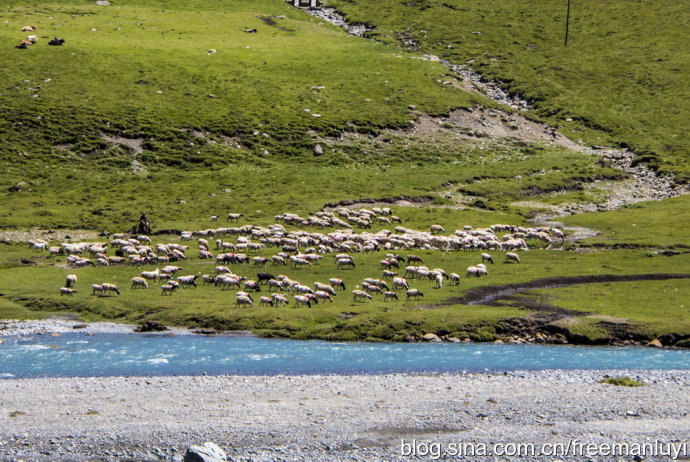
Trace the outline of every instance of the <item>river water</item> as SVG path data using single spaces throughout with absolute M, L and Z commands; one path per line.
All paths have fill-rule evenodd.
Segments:
M 468 372 L 560 369 L 690 369 L 690 351 L 634 347 L 595 347 L 540 345 L 508 345 L 477 343 L 348 343 L 265 339 L 250 337 L 181 335 L 173 337 L 164 337 L 160 335 L 98 334 L 91 336 L 72 333 L 59 336 L 6 337 L 0 347 L 0 378 L 57 377 L 255 374 L 267 375 L 284 374 L 365 374 L 391 372 Z

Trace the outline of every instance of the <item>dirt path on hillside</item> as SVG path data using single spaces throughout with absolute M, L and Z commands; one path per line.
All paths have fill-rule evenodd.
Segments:
M 529 142 L 560 146 L 569 149 L 601 157 L 611 166 L 631 176 L 628 180 L 615 182 L 598 181 L 589 186 L 609 193 L 608 199 L 601 204 L 587 203 L 569 203 L 556 206 L 546 206 L 538 208 L 550 208 L 552 212 L 539 214 L 533 221 L 539 224 L 552 225 L 551 219 L 591 211 L 615 210 L 639 202 L 664 199 L 690 193 L 690 185 L 677 185 L 672 175 L 659 174 L 643 165 L 633 165 L 635 154 L 627 150 L 589 147 L 576 143 L 558 132 L 555 128 L 529 119 L 521 113 L 531 109 L 529 102 L 503 90 L 501 83 L 487 79 L 463 65 L 451 63 L 428 53 L 417 58 L 437 62 L 445 65 L 455 74 L 455 78 L 442 82 L 471 93 L 480 93 L 519 112 L 492 110 L 484 108 L 454 111 L 447 117 L 434 117 L 424 114 L 418 114 L 414 126 L 405 132 L 411 135 L 426 135 L 445 130 L 449 130 L 474 138 L 487 137 L 494 140 L 513 138 Z M 334 8 L 326 7 L 305 9 L 307 13 L 343 28 L 353 35 L 366 38 L 368 32 L 374 30 L 374 26 L 368 24 L 352 23 L 340 12 Z M 402 45 L 413 51 L 420 50 L 412 38 L 400 34 Z M 347 134 L 343 134 L 340 141 L 347 141 Z

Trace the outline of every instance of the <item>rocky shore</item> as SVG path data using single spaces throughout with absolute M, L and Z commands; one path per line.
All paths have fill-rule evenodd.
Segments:
M 166 327 L 159 323 L 147 323 L 147 327 L 151 327 L 150 324 L 157 324 L 162 330 L 152 329 L 139 330 L 142 326 L 109 322 L 103 322 L 85 323 L 74 320 L 55 318 L 40 320 L 0 320 L 0 337 L 57 334 L 75 332 L 90 334 L 124 334 L 136 332 L 145 332 L 149 334 L 169 335 L 214 334 L 253 336 L 250 331 L 218 331 L 204 328 L 196 329 L 190 329 L 179 327 Z
M 0 380 L 0 460 L 182 460 L 187 446 L 213 441 L 227 453 L 229 460 L 275 461 L 406 460 L 432 460 L 432 456 L 412 457 L 403 455 L 401 442 L 438 443 L 440 449 L 459 442 L 490 445 L 513 442 L 540 445 L 576 439 L 584 444 L 667 442 L 682 442 L 690 432 L 690 418 L 686 404 L 690 401 L 690 371 L 544 371 L 497 374 L 403 374 L 340 376 L 236 376 L 84 378 Z M 613 460 L 566 453 L 558 458 L 525 455 L 512 457 L 470 457 L 465 460 Z M 646 383 L 644 387 L 628 388 L 597 383 L 606 376 L 628 376 Z M 643 460 L 671 460 L 667 457 L 645 456 Z M 642 460 L 626 457 L 614 460 Z

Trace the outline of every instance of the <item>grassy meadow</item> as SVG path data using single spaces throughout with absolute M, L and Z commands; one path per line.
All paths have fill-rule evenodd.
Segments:
M 547 121 L 575 140 L 582 139 L 591 144 L 615 144 L 631 148 L 638 153 L 638 160 L 661 170 L 674 173 L 682 182 L 690 179 L 690 137 L 688 132 L 690 80 L 686 78 L 690 64 L 690 49 L 681 45 L 686 42 L 690 4 L 668 0 L 645 2 L 630 0 L 595 1 L 585 0 L 572 3 L 569 44 L 563 47 L 566 3 L 560 0 L 508 0 L 488 3 L 481 0 L 418 0 L 407 2 L 395 0 L 331 0 L 328 4 L 338 8 L 350 19 L 377 26 L 370 36 L 385 43 L 401 45 L 403 39 L 416 41 L 420 52 L 431 53 L 457 64 L 464 64 L 488 78 L 501 81 L 509 92 L 520 95 L 534 104 L 533 115 Z
M 388 341 L 429 333 L 479 341 L 504 338 L 506 324 L 522 320 L 569 331 L 590 340 L 614 339 L 610 318 L 645 340 L 672 333 L 690 337 L 684 280 L 594 284 L 533 290 L 526 295 L 572 313 L 553 323 L 515 299 L 490 305 L 462 305 L 456 300 L 475 288 L 551 277 L 612 274 L 690 273 L 688 196 L 632 206 L 613 212 L 581 214 L 564 219 L 566 225 L 585 226 L 602 234 L 552 251 L 533 241 L 521 265 L 504 264 L 499 251 L 486 279 L 464 278 L 466 267 L 480 262 L 478 252 L 409 251 L 424 256 L 427 265 L 463 275 L 461 286 L 435 289 L 429 280 L 413 283 L 426 294 L 421 301 L 353 302 L 351 291 L 364 277 L 381 277 L 378 262 L 386 253 L 356 254 L 357 269 L 337 270 L 331 254 L 309 269 L 267 268 L 307 284 L 342 276 L 349 288 L 334 301 L 309 308 L 235 307 L 235 291 L 208 287 L 181 290 L 168 297 L 161 296 L 158 282 L 147 290 L 131 290 L 129 280 L 142 269 L 127 267 L 68 269 L 63 259 L 27 248 L 28 235 L 39 235 L 58 245 L 71 230 L 121 232 L 133 227 L 142 211 L 148 212 L 154 231 L 192 231 L 224 226 L 227 212 L 243 213 L 241 224 L 269 225 L 279 213 L 315 214 L 330 202 L 404 198 L 410 203 L 390 205 L 405 227 L 422 230 L 439 223 L 450 233 L 465 226 L 484 227 L 499 223 L 528 226 L 539 207 L 514 207 L 513 203 L 603 202 L 609 193 L 591 188 L 596 180 L 614 182 L 627 176 L 596 156 L 514 137 L 499 139 L 442 131 L 442 117 L 457 109 L 500 106 L 484 96 L 441 83 L 449 78 L 447 66 L 419 59 L 425 51 L 474 68 L 534 103 L 527 117 L 548 122 L 576 141 L 633 147 L 642 162 L 688 181 L 687 81 L 681 77 L 688 64 L 688 50 L 679 46 L 688 7 L 678 3 L 616 0 L 604 4 L 578 3 L 573 15 L 573 42 L 565 49 L 560 45 L 561 6 L 558 2 L 400 1 L 330 0 L 352 19 L 376 26 L 372 40 L 358 38 L 289 6 L 282 0 L 120 0 L 106 7 L 84 0 L 8 0 L 0 5 L 0 63 L 0 98 L 0 319 L 26 319 L 60 315 L 132 323 L 155 319 L 170 325 L 250 330 L 260 335 L 293 338 Z M 193 240 L 182 274 L 211 274 L 215 263 L 197 258 Z M 39 42 L 25 50 L 14 49 L 24 25 L 38 25 Z M 92 297 L 91 283 L 117 283 L 123 291 L 119 297 Z M 66 298 L 57 291 L 70 271 L 79 274 L 78 293 Z M 418 41 L 416 53 L 400 47 L 400 32 Z M 430 134 L 412 130 L 425 115 L 432 115 Z M 253 279 L 258 269 L 239 265 L 233 271 Z M 155 235 L 154 242 L 179 242 L 177 234 Z M 46 45 L 55 35 L 67 40 L 61 48 Z M 26 238 L 1 237 L 17 231 L 27 231 Z M 372 231 L 392 228 L 375 222 Z

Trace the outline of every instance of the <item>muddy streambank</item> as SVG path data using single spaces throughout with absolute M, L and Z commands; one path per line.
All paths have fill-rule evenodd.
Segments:
M 567 309 L 550 304 L 539 298 L 535 298 L 529 295 L 528 290 L 557 288 L 575 285 L 614 282 L 655 281 L 674 279 L 690 279 L 690 274 L 658 273 L 649 274 L 617 275 L 607 274 L 543 278 L 521 283 L 477 287 L 469 290 L 464 296 L 447 299 L 446 304 L 481 305 L 497 306 L 504 300 L 512 305 L 532 312 L 531 316 L 505 319 L 501 320 L 496 328 L 496 334 L 510 343 L 564 343 L 588 345 L 644 345 L 685 347 L 690 335 L 671 333 L 655 339 L 623 319 L 601 316 L 590 316 L 600 320 L 597 324 L 607 332 L 605 337 L 593 338 L 572 332 L 568 327 L 568 319 L 592 315 L 593 313 Z

